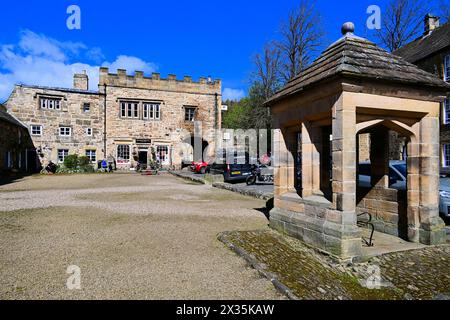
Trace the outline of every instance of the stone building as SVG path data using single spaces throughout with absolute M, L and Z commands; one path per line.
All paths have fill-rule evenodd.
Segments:
M 422 36 L 392 53 L 397 55 L 410 62 L 416 65 L 420 68 L 439 77 L 445 81 L 450 82 L 450 21 L 440 26 L 439 18 L 428 14 L 424 20 L 424 32 Z M 447 98 L 442 104 L 440 114 L 440 170 L 441 174 L 450 174 L 450 98 Z
M 2 175 L 9 171 L 14 172 L 22 171 L 23 172 L 34 171 L 38 169 L 37 159 L 35 150 L 28 132 L 27 127 L 6 111 L 6 108 L 2 105 L 0 105 L 0 174 Z
M 379 231 L 424 244 L 445 243 L 445 225 L 439 216 L 439 125 L 439 108 L 450 86 L 439 78 L 394 55 L 388 53 L 371 42 L 353 34 L 354 27 L 351 22 L 343 25 L 343 37 L 327 48 L 317 60 L 272 97 L 266 104 L 271 108 L 274 124 L 274 207 L 270 213 L 270 226 L 341 259 L 351 259 L 362 255 L 361 230 L 358 225 L 358 221 L 372 217 L 375 227 Z M 390 188 L 389 167 L 389 129 L 407 137 L 407 191 L 400 195 L 396 189 Z M 370 187 L 359 187 L 356 182 L 358 175 L 358 136 L 370 133 Z
M 87 84 L 87 75 L 75 75 L 74 89 L 44 87 L 29 85 L 16 85 L 6 104 L 8 111 L 25 124 L 28 128 L 42 166 L 46 165 L 50 161 L 61 164 L 69 154 L 75 154 L 87 156 L 94 162 L 103 157 L 102 149 L 103 131 L 103 110 L 100 106 L 100 94 L 95 91 L 89 91 Z M 77 80 L 81 77 L 85 78 L 85 83 L 81 83 Z
M 184 164 L 189 164 L 194 160 L 202 159 L 202 153 L 208 145 L 208 152 L 212 154 L 214 149 L 214 129 L 220 129 L 221 117 L 221 81 L 202 78 L 197 82 L 193 82 L 191 77 L 185 76 L 183 80 L 177 80 L 175 75 L 169 75 L 167 79 L 161 79 L 159 73 L 153 73 L 151 77 L 144 77 L 143 72 L 136 72 L 134 76 L 127 75 L 125 70 L 118 70 L 117 74 L 110 74 L 107 68 L 101 68 L 99 89 L 106 98 L 106 127 L 107 139 L 106 143 L 107 155 L 116 159 L 118 167 L 123 168 L 133 167 L 137 162 L 146 163 L 151 160 L 158 160 L 163 166 L 172 167 L 179 167 Z M 194 132 L 196 123 L 201 124 L 201 131 Z M 194 155 L 193 148 L 198 141 L 198 153 Z
M 56 88 L 27 85 L 16 85 L 6 104 L 7 109 L 27 126 L 42 165 L 50 161 L 61 163 L 68 154 L 76 154 L 89 157 L 93 163 L 106 158 L 120 169 L 134 168 L 139 160 L 143 165 L 157 159 L 165 167 L 181 167 L 183 163 L 192 161 L 195 156 L 202 157 L 201 151 L 208 145 L 214 148 L 213 129 L 220 127 L 221 81 L 202 78 L 197 82 L 193 82 L 190 76 L 178 81 L 174 75 L 169 75 L 169 79 L 161 79 L 157 73 L 145 78 L 142 72 L 136 71 L 134 76 L 127 76 L 125 70 L 118 70 L 118 74 L 110 74 L 107 68 L 100 68 L 99 91 L 89 91 L 89 79 L 85 73 L 74 75 L 74 88 Z M 200 139 L 200 153 L 194 156 L 192 146 L 197 144 Z M 194 124 L 197 129 L 194 136 Z M 195 138 L 203 134 L 204 138 Z

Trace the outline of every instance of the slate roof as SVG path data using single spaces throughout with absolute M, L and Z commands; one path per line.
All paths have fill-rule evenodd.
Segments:
M 407 61 L 413 63 L 419 61 L 444 49 L 450 47 L 450 22 L 448 22 L 443 25 L 433 30 L 431 34 L 419 38 L 409 43 L 404 46 L 393 52 L 394 55 L 400 56 Z
M 400 57 L 391 54 L 367 40 L 350 34 L 346 34 L 327 49 L 307 68 L 298 76 L 290 81 L 279 91 L 264 104 L 269 105 L 274 102 L 300 92 L 312 85 L 333 77 L 340 75 L 350 77 L 408 84 L 413 85 L 442 88 L 450 91 L 450 85 L 433 75 L 404 60 Z
M 73 88 L 71 88 L 51 87 L 47 86 L 31 85 L 21 84 L 16 85 L 22 87 L 26 88 L 30 88 L 46 90 L 51 90 L 63 92 L 74 93 L 87 94 L 91 94 L 98 95 L 99 91 L 90 90 L 86 90 Z
M 25 128 L 27 127 L 23 125 L 23 124 L 14 117 L 5 111 L 0 108 L 0 121 L 4 121 L 12 124 L 18 126 Z

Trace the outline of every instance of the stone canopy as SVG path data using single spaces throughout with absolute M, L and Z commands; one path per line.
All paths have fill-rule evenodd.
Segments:
M 270 223 L 273 228 L 295 237 L 340 259 L 350 259 L 361 256 L 362 240 L 358 220 L 371 214 L 376 230 L 393 234 L 411 241 L 427 244 L 441 243 L 445 238 L 444 224 L 439 217 L 439 108 L 450 86 L 438 78 L 387 52 L 368 40 L 355 36 L 353 24 L 348 23 L 343 26 L 343 37 L 326 49 L 318 59 L 265 103 L 272 111 L 274 130 L 274 142 L 275 192 L 274 207 L 270 214 Z M 388 149 L 388 130 L 393 130 L 407 137 L 406 186 L 404 192 L 391 188 Z M 370 187 L 363 190 L 357 183 L 358 171 L 358 137 L 359 133 L 370 133 L 371 138 L 370 155 Z

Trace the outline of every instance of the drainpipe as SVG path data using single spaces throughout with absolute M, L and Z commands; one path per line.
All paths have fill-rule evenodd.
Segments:
M 215 96 L 215 129 L 218 129 L 218 94 L 216 91 Z
M 106 127 L 107 123 L 106 117 L 107 109 L 107 104 L 106 100 L 107 96 L 107 85 L 105 82 L 104 87 L 104 131 L 103 135 L 104 151 L 104 157 L 106 160 L 107 156 L 107 131 Z

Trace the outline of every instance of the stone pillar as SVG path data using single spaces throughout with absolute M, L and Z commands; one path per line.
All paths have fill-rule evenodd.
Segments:
M 407 203 L 407 210 L 408 240 L 412 242 L 419 242 L 419 233 L 420 223 L 419 214 L 420 196 L 419 192 L 420 188 L 420 168 L 419 164 L 420 160 L 420 145 L 418 140 L 420 137 L 413 136 L 407 146 Z M 420 127 L 420 123 L 415 126 Z
M 371 183 L 372 187 L 389 188 L 389 132 L 387 128 L 381 127 L 375 129 L 371 134 L 370 154 L 371 168 Z
M 284 193 L 288 192 L 287 162 L 287 155 L 288 151 L 286 145 L 285 139 L 282 132 L 282 129 L 273 129 L 273 155 L 274 177 L 274 195 L 277 196 L 281 195 Z
M 320 152 L 319 152 L 321 140 L 321 133 L 318 127 L 312 127 L 306 122 L 302 124 L 302 197 L 307 197 L 320 191 Z
M 332 186 L 333 192 L 333 204 L 334 208 L 340 211 L 355 213 L 356 201 L 356 115 L 354 107 L 348 110 L 345 110 L 337 104 L 333 119 L 332 128 L 333 142 L 332 140 L 333 178 Z
M 424 244 L 437 244 L 446 242 L 445 225 L 439 215 L 439 117 L 426 117 L 421 120 L 420 127 L 420 156 L 419 160 L 420 176 L 419 184 L 420 186 L 419 199 L 420 203 L 419 210 L 420 223 L 419 236 L 419 241 Z

